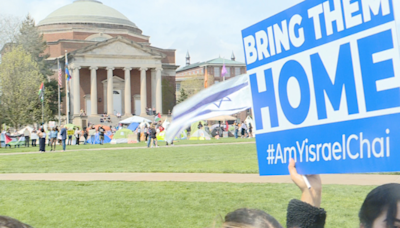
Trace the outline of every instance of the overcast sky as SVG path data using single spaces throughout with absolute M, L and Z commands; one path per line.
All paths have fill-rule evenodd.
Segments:
M 303 0 L 251 0 L 247 1 L 241 0 L 100 0 L 104 4 L 118 10 L 126 16 L 142 30 L 144 35 L 148 35 L 153 46 L 164 48 L 176 49 L 176 63 L 181 66 L 185 64 L 186 50 L 191 54 L 191 63 L 209 60 L 221 56 L 229 59 L 233 51 L 238 61 L 245 62 L 241 40 L 241 30 L 302 1 Z M 37 23 L 57 9 L 73 2 L 73 0 L 1 0 L 0 15 L 14 15 L 22 18 L 29 13 L 33 16 Z

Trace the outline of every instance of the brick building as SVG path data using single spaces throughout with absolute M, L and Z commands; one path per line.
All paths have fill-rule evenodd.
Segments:
M 78 0 L 55 11 L 38 23 L 37 27 L 43 34 L 48 46 L 45 53 L 50 55 L 48 61 L 53 61 L 55 73 L 53 77 L 57 79 L 57 59 L 61 64 L 61 68 L 65 70 L 65 53 L 68 53 L 67 57 L 72 78 L 69 83 L 70 92 L 62 106 L 63 113 L 69 113 L 69 117 L 77 124 L 81 123 L 80 111 L 84 110 L 89 117 L 89 121 L 94 122 L 99 119 L 98 115 L 105 113 L 112 115 L 119 113 L 126 117 L 134 115 L 146 116 L 146 107 L 154 107 L 159 112 L 165 113 L 175 105 L 175 96 L 169 95 L 165 88 L 171 87 L 175 89 L 175 79 L 177 66 L 175 64 L 175 50 L 155 47 L 150 45 L 150 37 L 142 34 L 141 30 L 125 16 L 116 10 L 107 6 L 96 0 Z M 63 76 L 63 88 L 67 82 Z

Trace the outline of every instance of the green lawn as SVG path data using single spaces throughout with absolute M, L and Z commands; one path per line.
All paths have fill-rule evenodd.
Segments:
M 143 182 L 60 182 L 0 181 L 0 202 L 1 214 L 10 216 L 21 220 L 35 227 L 45 228 L 96 227 L 122 227 L 149 228 L 157 227 L 170 228 L 197 228 L 212 227 L 212 222 L 216 220 L 219 225 L 221 216 L 240 207 L 258 208 L 266 211 L 278 219 L 285 228 L 286 207 L 290 199 L 299 197 L 300 193 L 295 184 L 240 184 L 218 183 L 186 183 L 164 182 L 155 183 Z M 358 226 L 357 215 L 360 206 L 366 195 L 372 188 L 367 186 L 328 186 L 324 186 L 322 207 L 326 209 L 328 213 L 327 227 L 353 228 Z
M 109 148 L 127 148 L 144 147 L 148 145 L 144 142 L 136 144 L 117 144 L 111 145 L 113 144 L 95 145 L 84 145 L 82 144 L 78 146 L 75 145 L 67 146 L 66 150 L 77 150 Z M 219 140 L 214 139 L 205 141 L 182 140 L 180 140 L 175 142 L 176 145 L 200 144 L 209 144 L 222 143 L 245 142 L 255 142 L 255 138 L 249 139 L 245 139 L 237 138 L 239 139 L 231 138 L 223 138 Z M 9 148 L 0 148 L 0 153 L 11 153 L 32 152 L 36 152 L 39 150 L 39 146 L 35 147 L 30 147 L 24 148 L 26 147 L 14 148 L 15 147 Z M 62 146 L 57 146 L 56 150 L 62 150 Z M 160 146 L 165 146 L 165 142 L 160 142 Z M 50 147 L 46 146 L 46 151 L 50 151 Z
M 85 150 L 75 152 L 55 153 L 28 154 L 22 155 L 0 156 L 0 173 L 66 173 L 115 172 L 158 172 L 225 173 L 257 173 L 258 171 L 256 148 L 255 144 L 231 144 L 229 145 L 218 145 L 195 147 L 166 147 L 147 149 L 142 149 L 100 150 L 93 151 Z

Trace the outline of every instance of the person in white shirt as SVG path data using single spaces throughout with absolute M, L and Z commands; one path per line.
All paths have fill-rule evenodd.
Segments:
M 36 130 L 33 130 L 31 134 L 32 147 L 36 147 L 37 145 L 37 141 L 39 138 Z
M 91 144 L 95 144 L 95 137 L 96 131 L 94 127 L 92 126 L 90 130 L 89 131 L 89 135 L 91 143 Z
M 241 127 L 241 138 L 243 138 L 247 137 L 247 133 L 246 133 L 248 128 L 247 127 L 246 123 L 244 123 L 243 120 L 240 129 Z
M 29 132 L 28 128 L 25 128 L 24 133 L 23 132 L 25 139 L 25 147 L 29 147 L 30 136 L 30 132 Z

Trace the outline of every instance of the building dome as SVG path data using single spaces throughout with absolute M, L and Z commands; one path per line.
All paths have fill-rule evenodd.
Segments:
M 59 24 L 99 24 L 120 25 L 134 28 L 137 29 L 139 28 L 125 16 L 123 14 L 112 8 L 102 4 L 100 1 L 94 0 L 77 0 L 73 2 L 73 3 L 60 8 L 52 13 L 39 23 L 38 26 L 50 25 Z

